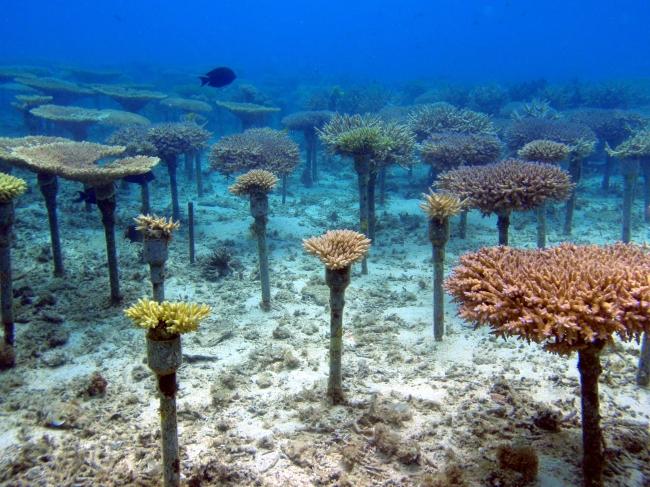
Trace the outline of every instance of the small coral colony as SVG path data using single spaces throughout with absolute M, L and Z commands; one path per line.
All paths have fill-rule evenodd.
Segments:
M 165 301 L 164 278 L 169 243 L 184 217 L 180 202 L 192 198 L 179 194 L 178 176 L 195 180 L 198 197 L 204 194 L 208 171 L 236 177 L 229 193 L 249 200 L 253 234 L 257 241 L 262 310 L 273 309 L 269 263 L 274 258 L 267 242 L 267 226 L 271 217 L 269 193 L 278 190 L 285 205 L 290 177 L 299 167 L 299 184 L 313 188 L 335 158 L 350 164 L 358 181 L 358 226 L 354 229 L 331 228 L 302 242 L 305 251 L 321 260 L 330 292 L 329 375 L 326 394 L 332 406 L 347 404 L 341 370 L 345 345 L 343 317 L 346 290 L 357 265 L 360 279 L 372 271 L 372 248 L 381 222 L 376 210 L 395 189 L 389 177 L 401 170 L 411 172 L 418 163 L 429 169 L 422 186 L 421 206 L 433 252 L 433 339 L 445 340 L 444 293 L 449 293 L 466 322 L 490 327 L 495 335 L 535 342 L 552 354 L 577 354 L 580 380 L 583 441 L 582 473 L 585 486 L 601 486 L 606 463 L 599 411 L 600 354 L 616 340 L 641 343 L 637 383 L 647 387 L 650 376 L 650 251 L 631 242 L 634 191 L 642 178 L 644 207 L 650 206 L 650 126 L 647 119 L 630 108 L 642 104 L 643 95 L 619 86 L 555 86 L 540 82 L 501 87 L 409 86 L 407 90 L 315 88 L 302 110 L 278 116 L 280 109 L 251 85 L 238 84 L 217 92 L 211 73 L 202 79 L 205 88 L 184 89 L 184 96 L 115 83 L 89 71 L 82 81 L 73 72 L 44 76 L 27 68 L 2 68 L 0 78 L 22 89 L 13 102 L 28 136 L 0 138 L 0 265 L 3 325 L 2 368 L 16 367 L 20 346 L 14 337 L 11 249 L 14 202 L 32 185 L 38 186 L 47 210 L 54 277 L 66 276 L 57 213 L 57 188 L 61 179 L 82 183 L 81 200 L 99 207 L 106 240 L 108 295 L 115 306 L 122 302 L 116 246 L 116 187 L 126 181 L 140 186 L 141 214 L 134 219 L 143 247 L 143 260 L 150 266 L 151 296 L 128 306 L 123 314 L 146 331 L 147 363 L 157 378 L 160 401 L 163 474 L 165 486 L 179 485 L 180 477 L 176 409 L 177 371 L 182 362 L 181 335 L 195 331 L 212 310 L 208 304 Z M 547 215 L 562 216 L 561 232 L 570 240 L 583 171 L 591 161 L 601 162 L 602 190 L 607 191 L 615 168 L 623 175 L 621 242 L 599 245 L 564 244 L 547 248 Z M 445 250 L 454 226 L 454 238 L 465 239 L 472 231 L 467 216 L 470 211 L 496 216 L 495 246 L 464 253 L 445 279 Z M 537 222 L 537 239 L 520 249 L 509 245 L 513 212 L 532 212 Z M 148 185 L 163 165 L 168 178 L 169 206 L 153 210 Z M 229 135 L 209 132 L 216 115 L 231 117 L 242 129 Z M 143 115 L 145 107 L 162 118 L 181 121 L 152 122 Z M 97 108 L 110 99 L 112 108 Z M 192 213 L 187 223 L 193 236 Z M 98 142 L 96 133 L 108 136 Z

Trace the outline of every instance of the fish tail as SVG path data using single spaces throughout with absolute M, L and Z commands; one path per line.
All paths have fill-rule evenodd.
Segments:
M 209 80 L 210 79 L 206 76 L 200 76 L 199 78 L 201 81 L 201 86 L 203 86 L 207 84 Z

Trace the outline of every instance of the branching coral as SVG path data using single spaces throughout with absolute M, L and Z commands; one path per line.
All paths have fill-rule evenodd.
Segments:
M 5 173 L 0 173 L 0 203 L 6 203 L 23 194 L 27 188 L 27 184 L 23 179 L 15 177 Z
M 432 165 L 439 170 L 448 170 L 464 164 L 485 164 L 494 162 L 498 159 L 501 152 L 501 144 L 498 138 L 491 134 L 469 134 L 449 132 L 442 132 L 433 134 L 420 145 L 421 156 L 424 161 Z
M 439 104 L 425 105 L 413 111 L 408 118 L 408 124 L 418 141 L 424 140 L 428 137 L 435 133 L 442 132 L 450 132 L 474 134 L 481 133 L 494 133 L 494 127 L 489 117 L 485 114 L 465 109 L 459 109 L 446 103 L 437 103 Z
M 141 126 L 127 126 L 118 129 L 109 136 L 107 140 L 107 144 L 123 146 L 126 148 L 124 154 L 129 156 L 142 155 L 146 155 L 151 156 L 156 155 L 156 147 L 148 140 L 148 129 Z
M 391 148 L 391 141 L 383 129 L 385 125 L 380 118 L 374 115 L 344 115 L 336 114 L 323 128 L 318 130 L 319 137 L 331 152 L 342 156 L 353 157 L 362 157 L 369 160 L 384 159 Z
M 161 239 L 169 241 L 172 237 L 173 231 L 178 229 L 180 227 L 180 223 L 175 221 L 171 218 L 159 217 L 155 215 L 144 215 L 142 214 L 133 219 L 136 223 L 136 229 L 142 233 L 145 238 L 154 239 Z
M 419 206 L 425 213 L 429 219 L 444 220 L 461 212 L 464 207 L 464 202 L 456 195 L 452 193 L 438 192 L 434 192 L 430 190 L 428 194 L 423 194 L 424 201 L 421 202 Z
M 173 302 L 165 301 L 161 303 L 146 299 L 140 299 L 137 303 L 124 311 L 125 315 L 132 320 L 135 325 L 147 329 L 160 340 L 166 337 L 170 338 L 174 335 L 187 333 L 197 330 L 201 321 L 209 315 L 211 309 L 208 305 L 183 302 Z
M 278 181 L 277 177 L 271 172 L 264 170 L 252 170 L 238 177 L 235 183 L 228 189 L 232 194 L 240 196 L 249 195 L 255 192 L 260 192 L 267 193 L 273 190 Z
M 650 130 L 644 130 L 637 133 L 623 142 L 614 149 L 611 149 L 608 145 L 606 149 L 609 155 L 615 157 L 623 159 L 641 159 L 650 158 Z
M 189 150 L 190 146 L 190 141 L 187 136 L 185 124 L 181 123 L 165 123 L 149 129 L 147 139 L 156 149 L 156 154 L 166 162 Z
M 509 159 L 498 163 L 481 166 L 463 167 L 440 174 L 436 185 L 439 189 L 451 192 L 463 199 L 467 199 L 467 205 L 478 209 L 484 214 L 514 211 L 529 210 L 548 200 L 562 200 L 567 198 L 573 186 L 567 173 L 555 165 L 527 162 L 514 159 Z
M 541 140 L 534 140 L 526 144 L 517 152 L 518 156 L 527 161 L 534 161 L 548 163 L 555 163 L 566 159 L 570 152 L 570 147 L 563 143 L 556 142 L 549 140 L 539 139 Z
M 281 175 L 290 173 L 295 167 L 299 160 L 299 148 L 284 132 L 267 128 L 259 129 L 249 129 L 242 133 L 224 137 L 212 147 L 209 158 L 212 169 L 224 174 L 230 174 L 255 169 L 263 169 Z
M 603 486 L 603 467 L 605 463 L 602 431 L 600 425 L 598 383 L 601 372 L 600 354 L 605 344 L 610 343 L 615 335 L 626 342 L 650 331 L 650 257 L 647 248 L 628 244 L 617 244 L 606 246 L 564 244 L 555 248 L 535 251 L 503 247 L 482 249 L 461 257 L 459 266 L 454 269 L 445 286 L 459 305 L 459 315 L 478 325 L 488 325 L 497 336 L 513 336 L 542 344 L 549 351 L 561 354 L 577 351 L 581 386 L 583 486 Z
M 303 240 L 303 246 L 307 252 L 316 256 L 324 263 L 327 268 L 333 270 L 342 269 L 364 258 L 370 247 L 371 241 L 362 234 L 351 230 L 333 230 L 327 232 L 323 235 Z
M 526 250 L 507 247 L 487 248 L 463 256 L 446 283 L 446 288 L 460 305 L 459 312 L 462 317 L 477 324 L 490 326 L 498 336 L 516 336 L 542 344 L 550 351 L 565 354 L 578 350 L 598 340 L 609 341 L 614 333 L 627 342 L 650 328 L 650 255 L 645 248 L 629 244 L 617 244 L 606 246 L 563 244 L 547 250 Z

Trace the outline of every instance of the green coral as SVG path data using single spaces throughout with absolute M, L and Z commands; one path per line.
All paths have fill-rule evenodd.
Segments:
M 319 131 L 319 136 L 330 152 L 343 156 L 355 158 L 361 157 L 379 160 L 385 159 L 393 148 L 393 141 L 385 124 L 379 117 L 372 115 L 337 115 Z

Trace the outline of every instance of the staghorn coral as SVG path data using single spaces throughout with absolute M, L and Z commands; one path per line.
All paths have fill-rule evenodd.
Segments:
M 318 135 L 330 152 L 347 157 L 361 157 L 369 159 L 384 159 L 391 147 L 389 138 L 385 135 L 383 121 L 377 116 L 368 114 L 364 115 L 344 115 L 336 114 L 322 129 L 318 129 Z
M 199 151 L 205 148 L 212 135 L 212 133 L 195 123 L 191 122 L 183 122 L 179 124 L 178 129 L 187 142 L 188 146 L 191 151 Z
M 606 246 L 564 244 L 548 250 L 524 250 L 505 247 L 487 248 L 464 255 L 446 283 L 447 290 L 459 305 L 459 315 L 478 325 L 488 325 L 497 336 L 512 336 L 542 344 L 550 352 L 565 354 L 577 351 L 580 377 L 583 453 L 582 466 L 584 486 L 602 486 L 605 460 L 602 431 L 600 424 L 598 382 L 602 371 L 600 356 L 603 347 L 616 336 L 624 341 L 635 339 L 650 331 L 650 255 L 646 247 L 620 243 Z
M 612 149 L 608 146 L 606 146 L 606 151 L 610 156 L 625 159 L 641 159 L 650 158 L 650 130 L 644 130 L 636 133 L 631 137 L 625 140 L 614 149 Z
M 456 194 L 441 192 L 434 192 L 430 189 L 428 194 L 423 194 L 424 201 L 421 202 L 419 206 L 429 219 L 444 220 L 461 212 L 464 207 L 464 203 Z
M 229 191 L 235 195 L 242 196 L 260 192 L 267 193 L 273 190 L 279 179 L 272 173 L 265 170 L 252 170 L 238 177 L 233 185 L 229 187 Z
M 583 124 L 556 119 L 536 118 L 521 118 L 523 119 L 513 121 L 505 133 L 505 140 L 509 149 L 515 151 L 521 148 L 526 144 L 531 141 L 543 139 L 566 144 L 571 147 L 572 152 L 582 146 L 593 147 L 596 141 L 596 135 L 589 127 Z M 581 155 L 584 151 L 584 149 L 580 151 Z
M 402 166 L 408 166 L 414 164 L 415 160 L 413 156 L 416 141 L 414 135 L 408 126 L 397 122 L 390 122 L 383 121 L 383 131 L 385 136 L 389 141 L 390 148 L 382 157 L 375 160 L 378 165 L 385 166 L 389 164 L 396 163 Z
M 440 132 L 451 132 L 473 134 L 483 133 L 495 133 L 494 127 L 489 117 L 485 114 L 465 109 L 459 109 L 446 103 L 436 103 L 438 104 L 425 105 L 415 109 L 408 117 L 408 124 L 418 141 L 422 141 L 433 134 Z
M 268 128 L 259 128 L 257 129 L 249 129 L 242 133 L 223 137 L 218 143 L 213 146 L 209 155 L 209 161 L 212 169 L 223 174 L 229 174 L 256 169 L 263 169 L 281 175 L 287 174 L 295 168 L 299 160 L 299 148 L 284 132 Z
M 559 114 L 551 107 L 548 100 L 536 98 L 529 103 L 526 103 L 520 108 L 511 112 L 511 118 L 518 120 L 526 118 L 555 119 L 559 118 Z
M 149 129 L 147 137 L 148 141 L 156 148 L 156 154 L 166 162 L 177 157 L 177 156 L 186 152 L 190 149 L 190 142 L 186 128 L 186 124 L 182 123 L 164 123 Z
M 125 146 L 124 154 L 129 156 L 142 155 L 146 155 L 151 156 L 156 155 L 156 147 L 148 140 L 148 129 L 142 126 L 134 125 L 122 127 L 118 129 L 107 138 L 107 144 L 112 145 Z
M 364 258 L 370 247 L 371 241 L 362 234 L 351 230 L 333 230 L 327 232 L 323 235 L 303 240 L 303 247 L 309 253 L 318 257 L 325 265 L 328 269 L 335 270 L 342 269 Z
M 540 139 L 529 142 L 517 151 L 517 155 L 523 159 L 529 161 L 534 161 L 548 163 L 555 163 L 563 160 L 570 154 L 570 147 L 563 143 L 556 142 L 549 140 Z
M 144 236 L 145 238 L 154 239 L 162 239 L 168 241 L 172 238 L 173 231 L 178 229 L 180 227 L 180 223 L 175 221 L 171 218 L 159 217 L 155 215 L 146 215 L 142 214 L 133 219 L 136 223 L 136 230 L 140 231 Z
M 491 134 L 469 134 L 450 132 L 433 133 L 419 146 L 422 159 L 439 170 L 448 170 L 464 164 L 485 164 L 494 162 L 499 158 L 501 151 L 501 144 L 498 138 Z
M 23 179 L 15 177 L 5 173 L 0 173 L 0 203 L 6 203 L 23 194 L 27 188 L 27 184 Z
M 480 325 L 489 325 L 497 336 L 515 336 L 542 344 L 547 350 L 562 354 L 581 349 L 598 340 L 610 341 L 613 334 L 627 342 L 650 328 L 650 255 L 645 248 L 630 244 L 616 244 L 605 246 L 563 244 L 547 250 L 528 250 L 505 247 L 487 248 L 464 255 L 446 283 L 446 289 L 460 305 L 459 312 L 463 318 Z
M 478 209 L 484 214 L 514 211 L 529 210 L 548 200 L 562 200 L 567 198 L 573 187 L 568 174 L 557 166 L 523 161 L 515 159 L 508 159 L 498 163 L 481 166 L 463 167 L 440 174 L 436 183 L 436 188 L 454 193 L 461 199 L 467 199 L 467 205 Z
M 173 302 L 165 301 L 161 303 L 146 299 L 141 299 L 135 304 L 124 311 L 125 315 L 132 320 L 135 325 L 146 329 L 159 340 L 172 337 L 177 334 L 183 334 L 197 330 L 201 321 L 209 315 L 211 309 L 208 305 L 183 302 Z

